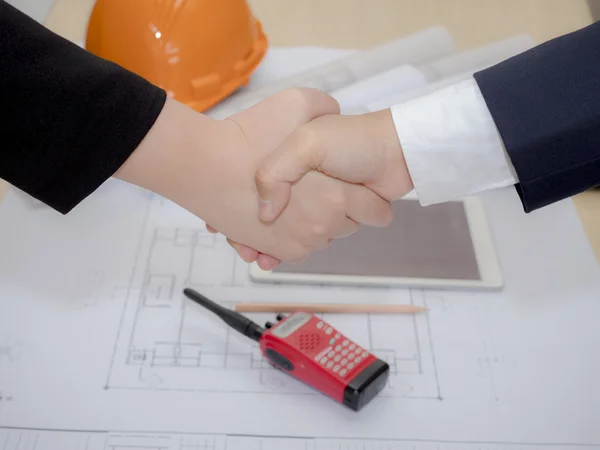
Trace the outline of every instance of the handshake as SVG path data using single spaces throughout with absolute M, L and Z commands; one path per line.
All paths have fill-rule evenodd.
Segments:
M 300 261 L 315 251 L 327 248 L 334 240 L 352 235 L 361 225 L 384 227 L 391 222 L 393 213 L 390 202 L 409 193 L 413 188 L 390 111 L 386 110 L 362 115 L 340 116 L 340 106 L 334 98 L 316 89 L 298 88 L 278 93 L 250 108 L 220 121 L 198 113 L 170 99 L 145 139 L 117 173 L 118 177 L 156 192 L 173 201 L 204 220 L 210 232 L 223 234 L 245 262 L 256 262 L 264 270 L 271 270 L 281 261 Z
M 324 93 L 313 89 L 295 89 L 276 94 L 255 106 L 226 119 L 237 128 L 245 143 L 238 150 L 252 155 L 248 168 L 252 171 L 255 184 L 255 204 L 259 214 L 246 222 L 240 217 L 237 226 L 226 227 L 229 232 L 228 240 L 245 262 L 256 262 L 264 270 L 271 270 L 282 260 L 299 261 L 312 252 L 326 248 L 336 239 L 346 237 L 354 233 L 361 224 L 379 227 L 387 226 L 393 218 L 390 201 L 401 198 L 413 189 L 389 109 L 358 116 L 341 116 L 339 106 L 335 99 Z M 217 225 L 207 224 L 207 229 L 214 233 L 220 231 Z

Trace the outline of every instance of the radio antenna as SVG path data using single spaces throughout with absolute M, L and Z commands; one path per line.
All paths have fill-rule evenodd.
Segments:
M 186 296 L 197 304 L 209 310 L 215 314 L 231 327 L 245 336 L 258 342 L 265 330 L 254 322 L 242 315 L 236 312 L 223 307 L 210 300 L 196 291 L 186 287 L 183 292 Z

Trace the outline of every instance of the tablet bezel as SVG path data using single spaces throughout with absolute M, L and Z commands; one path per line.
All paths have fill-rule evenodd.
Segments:
M 424 288 L 462 289 L 466 288 L 477 289 L 499 289 L 503 287 L 503 278 L 497 253 L 485 211 L 483 202 L 480 198 L 471 196 L 459 200 L 464 206 L 477 263 L 481 276 L 481 280 L 433 278 L 341 275 L 294 273 L 280 273 L 262 270 L 256 262 L 249 264 L 249 276 L 254 281 L 264 283 L 325 284 L 330 285 L 383 286 L 419 287 Z M 416 196 L 412 193 L 403 198 L 407 200 L 415 200 Z

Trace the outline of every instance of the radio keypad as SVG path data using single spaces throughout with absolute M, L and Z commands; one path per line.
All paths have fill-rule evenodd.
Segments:
M 370 354 L 364 349 L 347 339 L 340 342 L 338 340 L 343 336 L 333 329 L 319 322 L 316 327 L 324 330 L 327 335 L 335 335 L 328 341 L 332 348 L 327 354 L 320 359 L 319 363 L 334 373 L 344 376 L 349 373 Z
M 342 334 L 338 332 L 333 327 L 329 326 L 323 321 L 318 321 L 316 327 L 327 335 L 328 343 L 332 348 L 325 354 L 321 358 L 318 363 L 334 373 L 344 376 L 349 373 L 366 358 L 369 356 L 369 352 L 353 343 L 349 339 L 343 338 Z

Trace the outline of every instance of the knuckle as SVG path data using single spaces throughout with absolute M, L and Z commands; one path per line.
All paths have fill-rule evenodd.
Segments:
M 302 146 L 307 150 L 313 149 L 317 147 L 318 139 L 319 137 L 317 131 L 314 127 L 310 126 L 310 122 L 299 127 L 296 134 L 297 137 L 302 144 Z
M 319 164 L 319 154 L 320 150 L 319 139 L 319 134 L 317 130 L 308 123 L 298 128 L 296 134 L 298 144 L 297 148 L 303 160 L 309 161 L 316 166 Z
M 322 222 L 319 222 L 312 225 L 312 235 L 319 237 L 324 237 L 329 235 L 329 228 L 330 228 L 327 224 Z
M 327 196 L 327 200 L 330 206 L 330 209 L 335 212 L 346 211 L 346 197 L 344 193 L 340 190 L 335 190 L 337 191 L 332 192 Z
M 298 244 L 293 246 L 288 250 L 288 254 L 286 259 L 293 262 L 298 262 L 303 260 L 307 257 L 308 253 L 308 250 L 302 245 Z
M 293 87 L 295 88 L 290 88 L 283 92 L 286 98 L 285 100 L 292 103 L 303 111 L 309 108 L 311 103 L 311 95 L 310 88 L 298 87 Z
M 327 217 L 332 221 L 336 221 L 341 217 L 345 218 L 348 205 L 348 197 L 349 193 L 346 193 L 345 186 L 340 184 L 336 181 L 333 186 L 329 185 L 322 187 L 320 195 L 321 196 L 320 201 L 327 209 Z
M 307 87 L 295 87 L 287 90 L 287 94 L 290 96 L 290 100 L 301 107 L 301 110 L 309 114 L 311 113 L 316 105 L 323 109 L 324 112 L 333 113 L 340 113 L 340 106 L 338 101 L 334 97 L 323 91 L 315 88 Z
M 255 183 L 260 186 L 267 187 L 267 188 L 272 187 L 275 183 L 275 178 L 272 173 L 267 167 L 263 166 L 259 166 L 256 170 L 255 175 Z
M 389 203 L 384 206 L 385 207 L 380 208 L 380 210 L 378 216 L 378 224 L 382 227 L 386 227 L 390 225 L 393 220 L 394 217 L 393 210 L 390 204 Z

